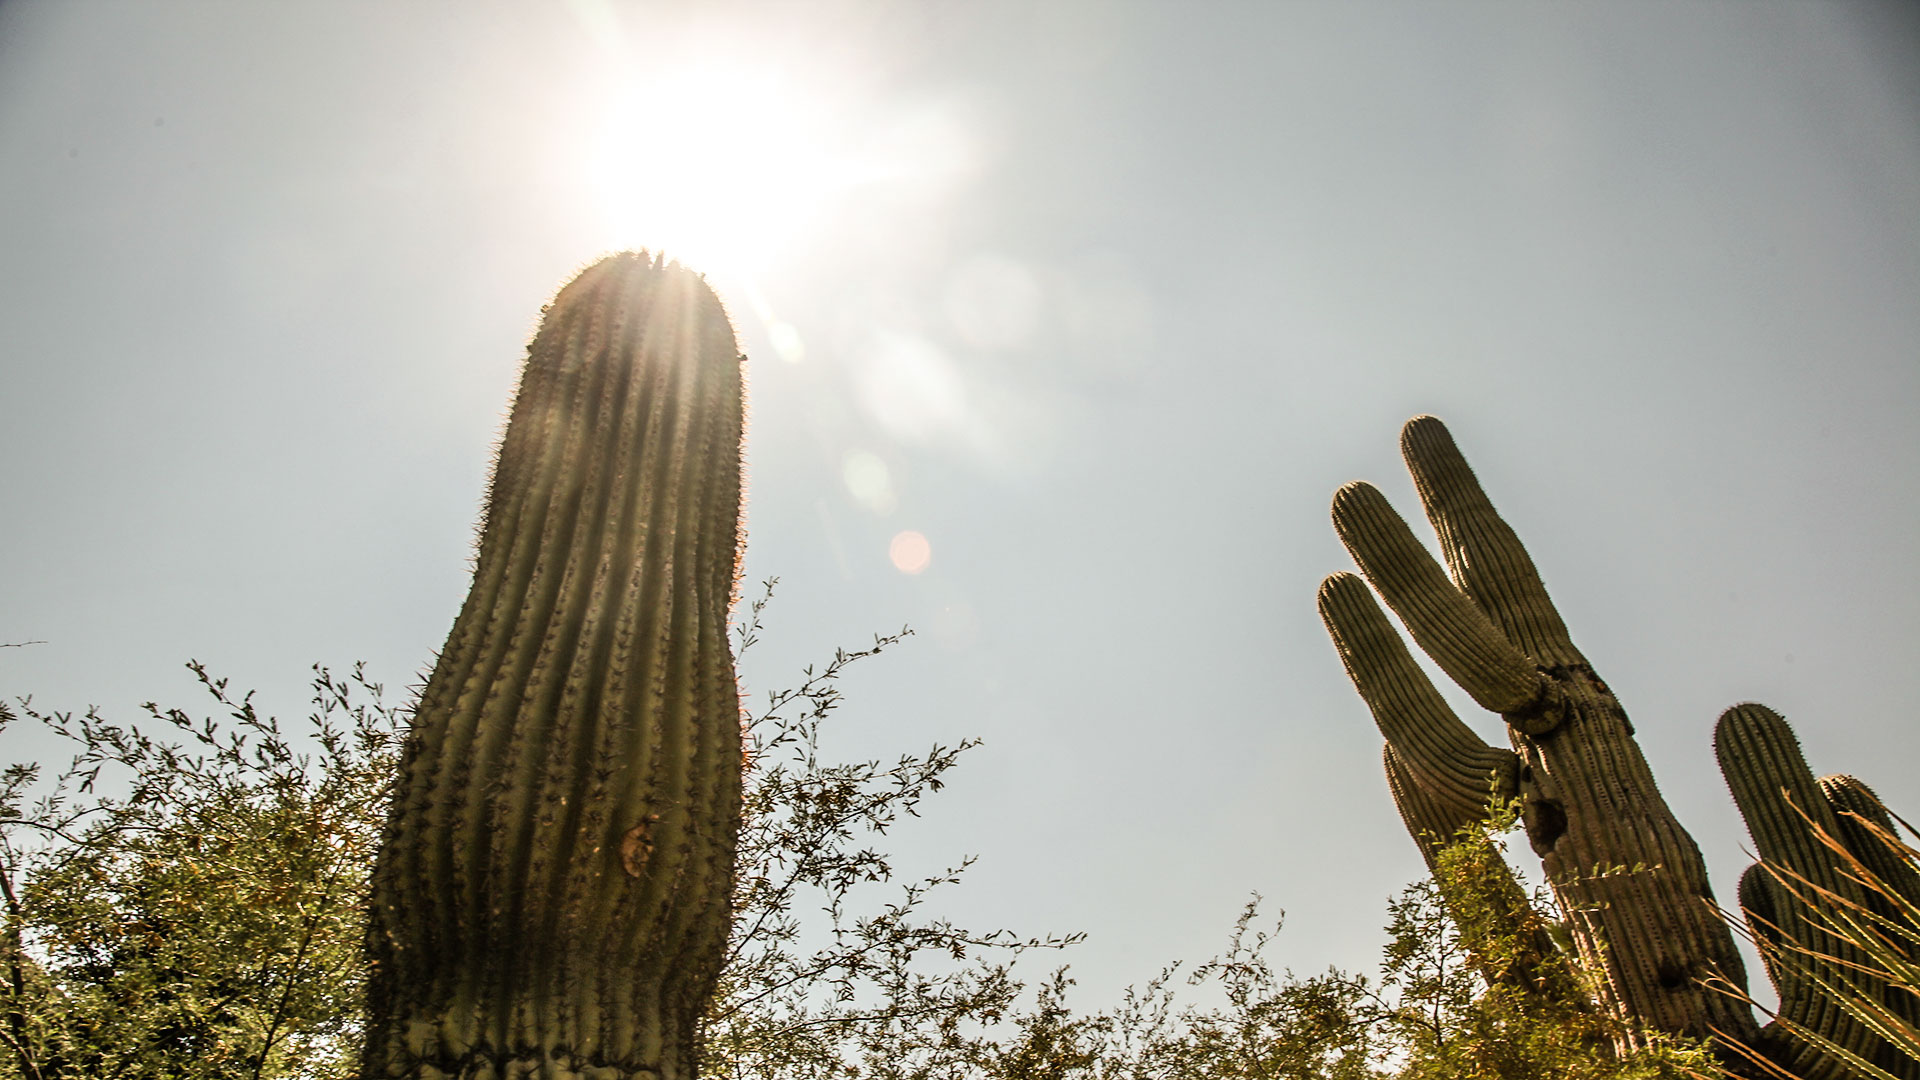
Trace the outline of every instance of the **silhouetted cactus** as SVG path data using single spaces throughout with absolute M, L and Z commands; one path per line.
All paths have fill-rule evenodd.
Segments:
M 1446 560 L 1444 571 L 1377 489 L 1364 483 L 1347 484 L 1333 498 L 1333 524 L 1363 572 L 1426 653 L 1478 703 L 1506 719 L 1514 750 L 1487 747 L 1457 718 L 1418 668 L 1358 577 L 1336 573 L 1321 585 L 1319 608 L 1348 672 L 1388 741 L 1396 800 L 1415 837 L 1479 818 L 1489 793 L 1518 792 L 1528 839 L 1544 866 L 1602 1006 L 1648 1029 L 1705 1038 L 1717 1032 L 1750 1042 L 1758 1033 L 1748 1006 L 1707 988 L 1703 981 L 1716 973 L 1744 982 L 1743 966 L 1730 930 L 1715 914 L 1703 861 L 1693 841 L 1669 810 L 1635 741 L 1625 711 L 1573 643 L 1522 544 L 1494 509 L 1445 427 L 1434 417 L 1418 417 L 1402 431 L 1403 453 Z
M 741 718 L 727 628 L 741 535 L 742 360 L 721 304 L 698 275 L 644 254 L 603 259 L 559 291 L 534 338 L 494 471 L 472 588 L 419 702 L 374 880 L 366 1076 L 505 1080 L 509 1077 L 678 1080 L 693 1075 L 695 1029 L 723 959 L 740 803 Z

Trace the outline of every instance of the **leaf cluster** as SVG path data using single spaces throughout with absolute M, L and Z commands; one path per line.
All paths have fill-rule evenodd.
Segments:
M 92 710 L 79 716 L 0 704 L 0 729 L 26 722 L 77 746 L 69 766 L 47 777 L 38 763 L 15 764 L 0 779 L 0 897 L 5 904 L 0 974 L 4 1071 L 35 1080 L 69 1077 L 257 1078 L 263 1076 L 346 1077 L 359 1024 L 364 881 L 373 855 L 404 720 L 359 667 L 343 677 L 316 667 L 308 729 L 299 743 L 198 663 L 188 665 L 224 717 L 201 718 L 148 703 L 145 723 L 116 725 Z
M 885 760 L 837 761 L 822 752 L 823 725 L 844 701 L 841 681 L 850 667 L 901 643 L 912 632 L 904 628 L 856 651 L 838 650 L 826 664 L 805 669 L 797 686 L 768 693 L 764 707 L 746 719 L 748 759 L 734 903 L 735 923 L 719 988 L 703 1022 L 703 1076 L 905 1077 L 938 1075 L 969 1056 L 976 1028 L 1003 1019 L 1021 989 L 1008 972 L 1013 958 L 1032 948 L 1063 948 L 1080 936 L 1023 937 L 1009 930 L 975 931 L 929 913 L 934 892 L 959 883 L 974 857 L 932 875 L 902 879 L 879 839 L 945 786 L 946 776 L 979 741 L 972 738 Z M 755 644 L 775 581 L 769 580 L 736 632 L 739 653 Z
M 840 761 L 828 748 L 847 672 L 905 640 L 905 629 L 811 669 L 746 717 L 745 804 L 727 965 L 703 1022 L 703 1074 L 737 1080 L 807 1077 L 885 1080 L 1309 1080 L 1524 1080 L 1640 1080 L 1712 1073 L 1704 1050 L 1640 1036 L 1644 1051 L 1616 1056 L 1617 1029 L 1593 1009 L 1579 973 L 1553 941 L 1561 916 L 1544 896 L 1521 891 L 1500 856 L 1510 814 L 1464 832 L 1436 856 L 1434 879 L 1415 884 L 1390 905 L 1389 942 L 1377 977 L 1329 970 L 1303 978 L 1273 963 L 1281 920 L 1263 921 L 1257 896 L 1244 907 L 1221 954 L 1191 967 L 1173 963 L 1107 1011 L 1074 1011 L 1065 967 L 1027 991 L 1012 968 L 1023 953 L 1079 940 L 967 929 L 937 915 L 938 895 L 961 880 L 972 858 L 932 875 L 904 874 L 887 848 L 889 832 L 917 815 L 978 741 L 939 744 L 889 760 Z M 6 903 L 0 969 L 0 1077 L 350 1077 L 360 1020 L 365 891 L 405 717 L 358 668 L 344 678 L 316 668 L 309 728 L 298 741 L 196 664 L 192 668 L 222 714 L 212 720 L 150 705 L 136 724 L 7 706 L 0 725 L 33 724 L 73 742 L 78 753 L 56 776 L 24 763 L 0 775 L 0 899 Z M 736 631 L 743 652 L 760 634 L 764 595 Z
M 1485 821 L 1463 829 L 1433 856 L 1431 878 L 1410 886 L 1390 908 L 1390 941 L 1384 958 L 1383 983 L 1399 992 L 1392 1026 L 1400 1080 L 1646 1080 L 1719 1075 L 1706 1046 L 1628 1027 L 1625 1022 L 1598 1007 L 1589 974 L 1576 961 L 1562 913 L 1545 891 L 1528 892 L 1516 881 L 1505 859 L 1505 835 L 1515 826 L 1516 808 L 1495 804 Z
M 1332 970 L 1306 977 L 1275 967 L 1269 958 L 1280 923 L 1262 929 L 1256 896 L 1236 921 L 1225 952 L 1185 972 L 1173 964 L 1111 1011 L 1077 1016 L 1066 1005 L 1064 972 L 1040 988 L 1035 1006 L 1014 1016 L 1012 1036 L 984 1042 L 971 1076 L 1007 1080 L 1423 1080 L 1663 1080 L 1721 1075 L 1705 1047 L 1634 1032 L 1639 1048 L 1622 1056 L 1612 1048 L 1619 1024 L 1597 1013 L 1564 953 L 1540 950 L 1541 935 L 1555 916 L 1550 899 L 1518 890 L 1501 859 L 1498 833 L 1475 830 L 1443 849 L 1434 878 L 1413 884 L 1389 905 L 1388 941 L 1377 977 Z

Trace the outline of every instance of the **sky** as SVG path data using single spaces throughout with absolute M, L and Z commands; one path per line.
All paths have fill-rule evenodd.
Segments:
M 64 3 L 0 0 L 0 644 L 0 694 L 132 720 L 140 703 L 198 704 L 184 662 L 197 658 L 288 719 L 303 715 L 309 665 L 362 661 L 400 697 L 430 663 L 463 597 L 489 458 L 543 302 L 603 253 L 648 244 L 709 274 L 751 359 L 747 581 L 781 580 L 741 678 L 756 700 L 834 651 L 908 624 L 916 636 L 851 673 L 829 752 L 887 758 L 978 736 L 948 790 L 887 839 L 908 873 L 981 859 L 938 908 L 962 925 L 1090 935 L 1066 956 L 1085 1005 L 1218 950 L 1250 893 L 1287 919 L 1272 959 L 1299 972 L 1375 966 L 1387 900 L 1422 871 L 1380 775 L 1379 738 L 1314 614 L 1320 578 L 1352 566 L 1326 521 L 1329 495 L 1351 478 L 1375 481 L 1425 535 L 1397 450 L 1398 426 L 1421 412 L 1442 416 L 1531 551 L 1580 647 L 1628 708 L 1661 786 L 1729 898 L 1749 844 L 1712 759 L 1713 719 L 1736 701 L 1765 701 L 1793 721 L 1815 772 L 1855 772 L 1910 815 L 1920 808 L 1920 560 L 1920 15 L 1898 3 L 887 3 Z M 0 737 L 9 761 L 59 753 L 17 730 Z M 1462 716 L 1495 743 L 1502 726 L 1455 694 Z M 925 538 L 924 559 L 893 560 L 904 532 Z

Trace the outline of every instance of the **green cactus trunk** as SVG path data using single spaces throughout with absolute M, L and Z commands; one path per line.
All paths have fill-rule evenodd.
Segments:
M 558 293 L 533 341 L 492 479 L 472 588 L 419 702 L 374 879 L 369 948 L 372 967 L 364 1076 L 505 1080 L 509 1077 L 682 1080 L 694 1074 L 696 1028 L 724 958 L 740 801 L 742 731 L 727 621 L 735 589 L 741 526 L 742 359 L 720 302 L 697 274 L 645 255 L 621 254 L 594 264 Z

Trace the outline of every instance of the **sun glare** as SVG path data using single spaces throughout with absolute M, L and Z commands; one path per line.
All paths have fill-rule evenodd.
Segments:
M 755 273 L 820 219 L 835 200 L 870 177 L 873 170 L 853 153 L 843 123 L 826 100 L 778 73 L 739 65 L 691 63 L 629 77 L 616 93 L 601 129 L 590 170 L 597 208 L 614 245 L 657 249 L 703 271 L 747 275 Z

